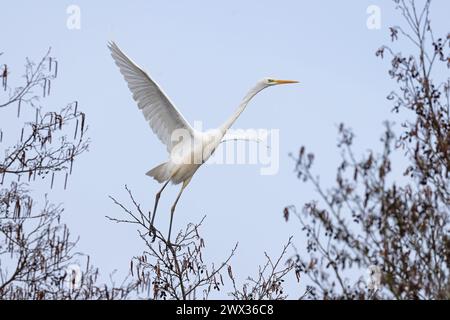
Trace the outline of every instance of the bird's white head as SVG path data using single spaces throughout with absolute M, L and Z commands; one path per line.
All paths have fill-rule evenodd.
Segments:
M 267 78 L 264 78 L 260 81 L 266 86 L 270 86 L 282 84 L 289 84 L 298 83 L 298 81 L 292 80 L 282 80 L 276 79 L 269 77 L 265 77 Z

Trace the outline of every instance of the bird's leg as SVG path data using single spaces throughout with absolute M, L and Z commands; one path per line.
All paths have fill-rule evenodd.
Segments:
M 170 243 L 171 232 L 173 219 L 174 212 L 177 204 L 183 191 L 191 180 L 191 178 L 188 178 L 190 179 L 184 181 L 181 189 L 174 203 L 171 208 L 171 213 L 169 229 L 168 240 L 166 240 Z
M 155 236 L 156 236 L 156 230 L 154 230 L 154 221 L 159 200 L 162 192 L 168 184 L 170 181 L 169 179 L 163 186 L 160 191 L 156 194 L 154 207 L 153 214 L 151 220 L 149 233 L 150 235 L 153 231 Z

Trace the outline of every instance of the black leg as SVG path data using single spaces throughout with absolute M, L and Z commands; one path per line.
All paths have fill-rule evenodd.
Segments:
M 184 181 L 181 189 L 171 209 L 171 214 L 170 221 L 168 239 L 169 244 L 170 242 L 171 233 L 172 227 L 173 217 L 176 206 L 180 198 L 183 191 L 191 180 L 191 178 L 188 178 L 190 179 Z
M 168 180 L 163 186 L 160 191 L 156 194 L 154 208 L 152 217 L 150 225 L 150 229 L 149 232 L 150 234 L 155 231 L 154 228 L 154 221 L 156 214 L 156 212 L 159 200 L 162 192 L 168 184 L 170 180 Z M 156 236 L 156 231 L 155 234 Z

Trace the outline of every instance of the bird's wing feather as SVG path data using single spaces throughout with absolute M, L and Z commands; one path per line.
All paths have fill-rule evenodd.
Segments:
M 189 134 L 193 135 L 193 129 L 160 88 L 157 83 L 150 78 L 145 71 L 144 71 L 122 52 L 118 46 L 114 42 L 110 42 L 108 46 L 111 52 L 112 57 L 119 68 L 126 81 L 134 99 L 143 113 L 145 118 L 149 123 L 153 131 L 166 146 L 169 153 L 173 147 L 171 139 L 172 132 L 177 129 L 184 129 L 188 130 Z
M 258 134 L 253 132 L 249 133 L 245 132 L 239 132 L 233 133 L 227 132 L 224 136 L 221 141 L 221 142 L 234 141 L 242 141 L 261 142 L 265 142 L 267 139 L 267 135 L 262 136 Z

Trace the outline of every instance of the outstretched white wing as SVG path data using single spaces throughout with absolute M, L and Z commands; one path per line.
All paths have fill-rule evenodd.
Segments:
M 189 133 L 193 137 L 193 129 L 160 88 L 157 83 L 150 78 L 143 70 L 124 54 L 114 42 L 110 42 L 108 46 L 111 52 L 112 57 L 119 68 L 126 81 L 134 99 L 143 113 L 145 118 L 149 123 L 153 131 L 166 146 L 169 153 L 173 147 L 171 139 L 172 132 L 177 129 L 187 129 Z

